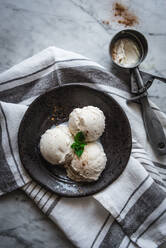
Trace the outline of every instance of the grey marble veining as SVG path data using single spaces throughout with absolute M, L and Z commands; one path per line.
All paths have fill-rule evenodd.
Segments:
M 53 45 L 82 54 L 105 66 L 109 71 L 111 67 L 108 52 L 108 45 L 113 35 L 125 27 L 116 22 L 112 12 L 112 6 L 113 0 L 62 0 L 64 1 L 56 0 L 0 0 L 0 72 L 5 70 L 49 46 Z M 72 247 L 57 227 L 46 218 L 21 191 L 16 191 L 0 199 L 0 247 L 4 248 L 13 247 L 21 248 L 25 247 L 40 248 Z M 149 52 L 147 57 L 141 66 L 142 70 L 166 77 L 166 58 L 165 54 L 166 48 L 166 5 L 165 0 L 121 0 L 120 2 L 128 6 L 139 17 L 139 24 L 135 28 L 145 34 L 149 44 Z M 156 80 L 149 91 L 149 95 L 154 102 L 166 113 L 166 85 Z M 102 23 L 106 20 L 109 20 L 109 25 Z
M 3 248 L 62 248 L 60 247 L 67 248 L 74 248 L 72 244 L 68 241 L 64 235 L 55 224 L 44 215 L 30 199 L 22 192 L 18 190 L 7 195 L 2 197 L 0 200 L 0 247 Z
M 21 1 L 17 0 L 0 0 L 0 28 L 1 32 L 0 37 L 0 72 L 49 46 L 53 45 L 80 53 L 98 62 L 110 70 L 110 59 L 108 53 L 108 45 L 112 36 L 118 31 L 124 28 L 123 25 L 118 24 L 113 17 L 112 8 L 113 1 L 109 0 L 88 0 L 65 0 L 61 1 L 55 0 L 48 0 L 44 1 L 40 0 L 31 1 L 25 0 Z M 149 52 L 147 58 L 140 67 L 144 70 L 159 75 L 166 76 L 166 56 L 163 55 L 166 48 L 166 28 L 165 30 L 166 17 L 165 13 L 166 9 L 165 0 L 160 0 L 132 1 L 126 0 L 120 1 L 130 7 L 131 11 L 135 13 L 139 19 L 139 24 L 135 28 L 139 30 L 145 34 L 149 44 Z M 165 100 L 166 88 L 164 84 L 157 81 L 150 90 L 150 95 L 154 102 L 158 104 L 165 113 L 166 98 Z M 110 20 L 109 25 L 103 24 L 103 20 Z

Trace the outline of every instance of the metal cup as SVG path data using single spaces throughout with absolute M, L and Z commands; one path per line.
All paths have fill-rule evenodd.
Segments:
M 137 67 L 142 63 L 146 56 L 148 51 L 148 44 L 146 38 L 139 32 L 135 30 L 130 29 L 126 29 L 119 32 L 113 37 L 110 43 L 109 50 L 110 55 L 112 59 L 112 62 L 117 66 L 126 69 L 133 69 Z M 132 66 L 129 67 L 121 65 L 121 64 L 116 63 L 112 56 L 112 53 L 115 43 L 119 40 L 124 38 L 127 38 L 132 40 L 136 45 L 137 43 L 138 50 L 139 48 L 140 56 L 139 61 Z

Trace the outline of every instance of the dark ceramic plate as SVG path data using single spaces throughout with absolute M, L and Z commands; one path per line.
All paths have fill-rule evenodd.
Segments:
M 69 84 L 64 86 L 58 87 L 40 96 L 30 105 L 23 118 L 20 127 L 18 137 L 18 141 L 20 157 L 23 165 L 31 177 L 39 183 L 57 194 L 68 197 L 75 197 L 91 195 L 103 189 L 117 179 L 126 167 L 131 151 L 131 131 L 129 122 L 124 112 L 117 102 L 113 98 L 102 92 L 89 87 L 78 84 Z M 106 167 L 98 181 L 89 183 L 78 183 L 71 180 L 66 176 L 66 171 L 60 166 L 54 166 L 45 161 L 42 157 L 39 150 L 39 143 L 41 135 L 54 124 L 59 124 L 68 121 L 68 117 L 73 108 L 91 105 L 98 107 L 103 111 L 106 118 L 106 126 L 105 131 L 101 138 L 101 142 L 107 157 L 107 162 Z

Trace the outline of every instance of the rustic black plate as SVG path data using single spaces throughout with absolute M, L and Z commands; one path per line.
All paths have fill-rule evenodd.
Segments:
M 20 157 L 23 165 L 31 177 L 39 183 L 57 194 L 68 197 L 75 197 L 91 195 L 101 190 L 118 178 L 125 168 L 129 158 L 131 150 L 131 131 L 128 119 L 120 106 L 113 98 L 102 92 L 80 84 L 68 84 L 68 85 L 57 87 L 50 91 L 40 96 L 30 105 L 23 118 L 19 130 L 18 141 Z M 45 161 L 40 154 L 39 145 L 40 138 L 43 133 L 54 124 L 59 124 L 68 121 L 68 117 L 73 108 L 91 105 L 98 107 L 103 111 L 106 118 L 106 126 L 105 131 L 101 138 L 102 144 L 107 157 L 107 162 L 106 167 L 98 181 L 91 183 L 78 183 L 71 180 L 66 176 L 66 171 L 60 166 L 54 166 Z

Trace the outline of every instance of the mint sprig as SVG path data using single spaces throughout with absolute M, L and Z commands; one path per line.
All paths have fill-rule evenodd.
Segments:
M 83 132 L 79 132 L 75 135 L 74 140 L 75 141 L 71 146 L 71 147 L 74 151 L 74 152 L 78 157 L 82 157 L 81 156 L 84 150 L 84 148 L 86 144 L 85 140 L 85 136 L 84 136 Z

